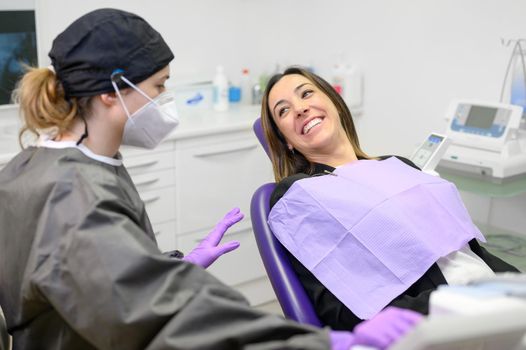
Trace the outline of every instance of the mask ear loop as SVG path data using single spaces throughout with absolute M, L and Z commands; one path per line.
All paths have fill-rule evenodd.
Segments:
M 127 84 L 142 95 L 144 97 L 151 102 L 155 103 L 155 101 L 146 94 L 139 88 L 125 77 L 121 74 L 120 79 L 121 79 Z
M 111 75 L 111 83 L 117 95 L 120 102 L 124 109 L 129 120 L 133 123 L 134 123 L 133 118 L 132 120 L 131 115 L 125 104 L 119 89 L 117 85 L 116 86 L 116 81 L 123 78 L 122 74 L 123 70 L 115 70 Z

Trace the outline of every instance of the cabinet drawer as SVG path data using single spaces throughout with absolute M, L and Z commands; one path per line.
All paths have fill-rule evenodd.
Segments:
M 144 173 L 151 172 L 173 168 L 175 165 L 174 155 L 172 151 L 167 151 L 163 152 L 154 152 L 139 156 L 124 158 L 123 162 L 131 176 Z
M 131 176 L 134 183 L 138 191 L 140 192 L 162 188 L 175 185 L 175 174 L 174 169 L 165 170 L 149 173 L 140 174 L 136 174 Z
M 222 256 L 207 269 L 207 270 L 224 283 L 231 286 L 236 285 L 265 276 L 265 272 L 260 257 L 251 227 L 247 227 L 236 231 L 234 226 L 231 230 L 227 232 L 222 242 L 227 242 L 232 240 L 236 240 L 240 241 L 240 247 L 237 249 Z M 209 233 L 204 231 L 202 232 L 184 236 L 177 236 L 177 248 L 187 254 Z
M 188 233 L 213 227 L 232 207 L 240 207 L 245 215 L 249 215 L 250 200 L 255 190 L 262 184 L 269 181 L 271 177 L 271 164 L 255 137 L 228 141 L 222 134 L 221 142 L 210 144 L 208 138 L 202 138 L 204 146 L 180 149 L 176 146 L 176 195 L 178 226 L 178 233 Z
M 159 249 L 163 252 L 172 251 L 176 249 L 175 221 L 172 221 L 159 224 L 153 224 L 154 231 L 157 242 Z
M 149 150 L 137 147 L 129 146 L 124 145 L 120 147 L 120 152 L 125 159 L 131 157 L 152 155 L 153 154 L 164 151 L 169 151 L 169 150 L 173 151 L 174 147 L 174 143 L 170 140 L 162 141 L 154 150 Z
M 176 219 L 175 218 L 175 187 L 171 187 L 162 189 L 146 191 L 139 191 L 139 195 L 144 202 L 151 222 L 155 225 L 155 224 Z

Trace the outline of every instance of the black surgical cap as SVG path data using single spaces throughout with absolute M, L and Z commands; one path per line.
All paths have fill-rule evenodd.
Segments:
M 149 77 L 169 64 L 174 57 L 172 52 L 159 33 L 148 24 L 143 18 L 131 13 L 115 9 L 99 9 L 80 17 L 55 38 L 49 56 L 55 71 L 65 90 L 66 97 L 76 97 L 91 96 L 114 91 L 111 82 L 111 74 L 118 69 L 122 70 L 125 77 L 133 83 L 139 83 Z

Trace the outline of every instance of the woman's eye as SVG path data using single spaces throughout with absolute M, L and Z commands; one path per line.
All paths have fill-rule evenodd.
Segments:
M 280 117 L 284 115 L 283 114 L 289 109 L 286 107 L 282 107 L 284 108 L 279 109 L 278 113 L 278 117 L 279 115 Z
M 312 95 L 313 91 L 314 90 L 305 90 L 302 92 L 302 96 L 301 94 L 302 98 L 310 97 L 308 96 Z

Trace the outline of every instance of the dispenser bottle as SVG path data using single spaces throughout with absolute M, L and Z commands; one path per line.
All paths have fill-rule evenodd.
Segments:
M 245 69 L 242 70 L 242 73 L 240 81 L 241 95 L 241 104 L 246 105 L 247 105 L 251 104 L 252 98 L 252 90 L 251 92 L 252 85 L 250 79 L 249 70 L 245 68 Z
M 224 72 L 224 68 L 221 66 L 216 66 L 216 74 L 213 80 L 213 106 L 214 110 L 219 111 L 224 111 L 228 110 L 229 105 L 228 94 L 229 87 L 228 86 L 228 80 Z

